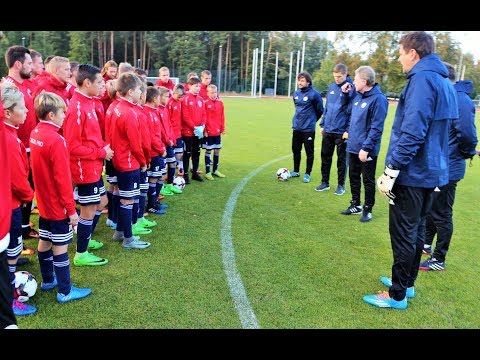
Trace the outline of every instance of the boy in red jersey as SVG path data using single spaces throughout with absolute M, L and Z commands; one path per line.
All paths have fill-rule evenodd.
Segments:
M 201 82 L 200 87 L 199 94 L 204 100 L 204 101 L 208 99 L 207 88 L 210 85 L 212 77 L 211 72 L 207 70 L 203 70 L 201 73 Z M 217 96 L 218 98 L 218 93 Z
M 184 176 L 183 161 L 183 141 L 181 131 L 181 107 L 182 103 L 181 101 L 183 98 L 185 93 L 185 89 L 182 84 L 178 84 L 174 87 L 172 96 L 169 100 L 167 104 L 167 108 L 169 115 L 172 130 L 175 141 L 175 146 L 174 151 L 178 169 L 178 176 Z
M 105 82 L 112 80 L 117 78 L 118 68 L 118 64 L 113 60 L 108 60 L 104 65 L 101 71 L 101 74 Z M 106 112 L 108 108 L 113 100 L 113 99 L 109 97 L 107 93 L 100 98 L 104 107 L 104 111 Z
M 167 205 L 157 204 L 157 182 L 163 182 L 163 180 L 165 165 L 164 158 L 166 155 L 166 149 L 162 139 L 162 126 L 160 120 L 160 116 L 158 112 L 158 107 L 160 100 L 160 90 L 156 87 L 152 86 L 147 88 L 146 97 L 146 102 L 143 108 L 143 110 L 147 117 L 149 124 L 151 136 L 151 159 L 150 168 L 147 173 L 148 177 L 147 208 L 148 212 L 156 214 L 164 214 L 167 207 Z
M 221 139 L 221 134 L 223 134 L 225 129 L 225 125 L 224 106 L 222 101 L 218 99 L 217 89 L 216 85 L 211 84 L 207 86 L 208 99 L 205 101 L 206 115 L 206 128 L 205 126 L 206 143 L 202 145 L 205 150 L 205 161 L 206 171 L 205 178 L 209 180 L 214 180 L 210 169 L 211 159 L 211 151 L 214 150 L 213 167 L 213 175 L 222 178 L 226 177 L 218 170 L 219 160 L 219 154 L 222 146 Z
M 32 132 L 30 137 L 31 155 L 30 159 L 32 168 L 33 178 L 36 185 L 36 196 L 40 215 L 39 222 L 40 239 L 38 246 L 38 257 L 42 278 L 41 289 L 48 292 L 58 285 L 57 301 L 63 303 L 83 298 L 91 294 L 92 290 L 88 288 L 78 288 L 71 284 L 68 251 L 68 245 L 73 241 L 73 229 L 78 223 L 79 218 L 76 210 L 76 206 L 71 187 L 72 180 L 70 170 L 69 155 L 65 139 L 58 133 L 63 123 L 66 106 L 62 98 L 56 94 L 49 92 L 44 92 L 35 97 L 35 110 L 40 122 Z
M 164 66 L 159 69 L 159 78 L 154 86 L 158 87 L 162 86 L 170 90 L 170 96 L 172 93 L 175 85 L 171 79 L 170 78 L 169 68 Z
M 0 329 L 18 329 L 17 322 L 13 311 L 11 299 L 13 298 L 13 294 L 8 267 L 7 256 L 7 250 L 10 240 L 10 235 L 9 231 L 11 223 L 11 211 L 9 206 L 0 206 Z M 10 174 L 9 159 L 7 156 L 0 156 L 0 166 L 3 170 L 0 179 L 0 203 L 4 204 L 8 204 L 11 199 L 11 188 L 10 184 L 11 178 Z M 0 153 L 6 154 L 8 150 L 5 128 L 3 121 L 4 117 L 4 108 L 0 97 Z
M 199 164 L 201 141 L 206 121 L 206 116 L 204 103 L 202 98 L 198 94 L 200 87 L 200 79 L 197 77 L 193 77 L 188 80 L 189 90 L 182 101 L 182 126 L 181 131 L 185 149 L 183 160 L 185 175 L 184 175 L 186 184 L 190 183 L 188 171 L 190 158 L 192 159 L 192 179 L 201 182 L 205 181 L 197 172 Z
M 160 96 L 158 110 L 162 127 L 162 140 L 166 147 L 166 156 L 165 161 L 167 165 L 167 184 L 161 189 L 160 194 L 165 195 L 182 194 L 182 190 L 173 185 L 173 181 L 176 169 L 176 162 L 174 148 L 175 150 L 175 139 L 169 117 L 169 112 L 166 106 L 169 100 L 169 90 L 163 87 L 159 87 Z
M 73 181 L 77 184 L 80 208 L 80 216 L 77 231 L 77 251 L 73 261 L 76 266 L 99 266 L 108 263 L 107 259 L 98 257 L 87 251 L 89 249 L 100 249 L 103 243 L 90 239 L 102 212 L 108 201 L 102 176 L 103 164 L 104 159 L 110 160 L 113 156 L 113 150 L 103 140 L 99 123 L 96 115 L 93 97 L 98 95 L 103 80 L 99 68 L 89 64 L 80 64 L 77 76 L 77 82 L 79 86 L 76 90 L 68 106 L 63 131 L 70 153 L 70 165 Z
M 119 100 L 112 113 L 109 123 L 109 135 L 112 147 L 116 153 L 112 161 L 117 173 L 120 202 L 117 227 L 113 236 L 113 241 L 123 241 L 122 246 L 127 249 L 143 249 L 149 247 L 151 243 L 142 241 L 139 237 L 132 234 L 132 213 L 134 200 L 140 196 L 140 171 L 146 171 L 147 165 L 143 151 L 140 136 L 140 125 L 136 108 L 140 98 L 143 81 L 134 74 L 128 72 L 123 74 L 115 81 Z
M 46 68 L 47 69 L 46 74 L 38 78 L 36 87 L 32 94 L 33 99 L 42 91 L 46 91 L 53 92 L 62 97 L 62 98 L 68 106 L 71 95 L 67 89 L 67 85 L 69 85 L 69 80 L 71 76 L 71 69 L 69 59 L 65 57 L 58 56 L 54 56 L 48 64 Z
M 21 208 L 31 201 L 34 195 L 33 191 L 28 181 L 28 176 L 29 168 L 27 154 L 24 146 L 17 136 L 17 130 L 19 126 L 25 122 L 27 111 L 25 104 L 23 93 L 13 84 L 7 83 L 2 86 L 1 91 L 1 98 L 4 108 L 4 119 L 7 136 L 6 137 L 10 167 L 11 181 L 10 186 L 12 195 L 10 201 L 12 211 L 11 212 L 10 242 L 7 249 L 7 256 L 12 294 L 15 294 L 15 274 L 17 262 L 23 247 L 22 236 L 22 215 Z M 12 296 L 11 301 L 13 301 L 13 309 L 15 316 L 21 316 L 30 314 L 36 312 L 36 307 L 22 303 Z
M 147 169 L 140 172 L 140 181 L 139 185 L 140 191 L 140 197 L 134 200 L 132 212 L 132 235 L 144 235 L 152 232 L 151 228 L 158 224 L 154 221 L 147 220 L 144 216 L 146 208 L 146 200 L 149 187 Z M 151 136 L 149 120 L 143 110 L 143 106 L 145 102 L 147 88 L 146 83 L 143 83 L 141 87 L 141 95 L 136 108 L 138 118 L 140 126 L 140 137 L 142 145 L 142 149 L 148 169 L 150 168 L 151 158 Z M 143 78 L 139 77 L 143 81 Z
M 106 179 L 108 183 L 107 193 L 108 205 L 108 217 L 105 224 L 114 230 L 116 229 L 118 220 L 118 211 L 120 203 L 118 188 L 118 181 L 115 168 L 114 168 L 112 160 L 105 161 L 105 169 Z M 104 130 L 105 140 L 106 144 L 111 144 L 110 135 L 110 121 L 112 114 L 112 112 L 118 102 L 116 87 L 116 79 L 106 81 L 106 92 L 112 101 L 105 114 L 105 126 Z

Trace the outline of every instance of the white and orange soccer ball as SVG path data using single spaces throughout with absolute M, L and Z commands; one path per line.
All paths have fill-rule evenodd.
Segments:
M 21 302 L 25 302 L 29 300 L 33 296 L 35 295 L 38 285 L 38 284 L 33 274 L 32 274 L 27 271 L 16 271 L 15 274 L 15 289 L 14 298 Z
M 290 173 L 288 169 L 286 168 L 281 168 L 277 170 L 276 175 L 278 180 L 281 181 L 286 181 L 290 177 Z
M 173 183 L 174 186 L 181 190 L 183 190 L 184 189 L 186 184 L 184 178 L 180 176 L 175 176 L 172 183 Z

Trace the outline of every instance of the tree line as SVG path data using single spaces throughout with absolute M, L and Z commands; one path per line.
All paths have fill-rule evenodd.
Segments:
M 377 73 L 377 81 L 387 95 L 394 96 L 400 92 L 406 81 L 398 61 L 398 40 L 404 32 L 396 31 L 341 31 L 336 33 L 335 43 L 323 38 L 310 36 L 305 32 L 276 31 L 5 31 L 0 33 L 0 51 L 5 52 L 10 45 L 22 45 L 40 52 L 44 58 L 50 55 L 60 55 L 81 63 L 89 62 L 101 68 L 106 61 L 113 59 L 118 63 L 127 62 L 148 71 L 148 76 L 158 76 L 158 69 L 163 66 L 169 67 L 171 76 L 185 81 L 186 74 L 194 70 L 198 73 L 205 69 L 211 70 L 214 84 L 220 82 L 222 92 L 251 93 L 253 55 L 255 49 L 261 50 L 262 40 L 264 45 L 262 75 L 262 93 L 265 94 L 265 89 L 277 87 L 277 95 L 286 95 L 296 88 L 296 75 L 301 51 L 303 68 L 312 74 L 314 87 L 322 93 L 333 80 L 332 71 L 335 63 L 343 63 L 347 65 L 352 75 L 355 69 L 363 65 L 371 65 Z M 480 90 L 480 67 L 475 62 L 472 54 L 464 54 L 459 43 L 455 41 L 449 31 L 432 31 L 436 44 L 436 51 L 443 60 L 459 67 L 459 74 L 465 66 L 464 78 L 473 80 L 475 85 L 474 98 Z M 0 75 L 4 76 L 8 71 L 5 62 L 0 62 Z M 351 43 L 358 44 L 362 50 L 352 48 Z

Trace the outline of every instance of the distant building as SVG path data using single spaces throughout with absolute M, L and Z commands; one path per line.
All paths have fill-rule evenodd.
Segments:
M 327 37 L 327 31 L 305 31 L 304 33 L 308 36 L 309 40 L 313 40 L 316 38 L 326 39 Z

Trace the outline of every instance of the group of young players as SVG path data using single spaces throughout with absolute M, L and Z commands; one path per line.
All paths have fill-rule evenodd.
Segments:
M 37 252 L 41 276 L 40 290 L 49 291 L 57 287 L 57 301 L 64 303 L 91 295 L 92 289 L 75 287 L 71 282 L 68 247 L 77 233 L 76 252 L 72 262 L 77 266 L 100 266 L 108 263 L 108 259 L 94 255 L 90 250 L 97 250 L 103 247 L 103 242 L 91 239 L 104 208 L 108 209 L 107 225 L 113 229 L 112 241 L 120 242 L 125 249 L 144 249 L 152 245 L 139 237 L 151 233 L 157 222 L 146 218 L 149 214 L 165 214 L 167 205 L 159 202 L 162 198 L 183 192 L 172 183 L 175 177 L 183 177 L 187 185 L 191 179 L 201 182 L 224 176 L 218 169 L 222 135 L 225 129 L 224 105 L 218 97 L 217 86 L 211 84 L 211 73 L 205 69 L 201 74 L 201 79 L 194 75 L 183 84 L 173 84 L 167 67 L 160 68 L 157 84 L 147 83 L 145 72 L 130 65 L 109 60 L 102 69 L 90 64 L 76 64 L 73 73 L 69 59 L 57 56 L 51 57 L 43 73 L 31 79 L 33 64 L 30 50 L 22 46 L 12 46 L 7 50 L 6 57 L 9 73 L 1 83 L 2 115 L 1 127 L 6 126 L 6 143 L 12 155 L 9 160 L 11 200 L 2 204 L 11 204 L 11 215 L 4 222 L 10 224 L 9 234 L 1 235 L 0 245 L 7 245 L 8 273 L 4 274 L 2 259 L 1 293 L 6 294 L 2 299 L 0 328 L 17 325 L 15 317 L 34 313 L 37 309 L 33 306 L 14 299 L 14 282 L 18 259 L 23 248 L 21 210 L 35 197 L 39 213 L 39 239 Z M 200 148 L 205 149 L 205 175 L 199 170 Z M 19 139 L 19 132 L 28 136 Z

